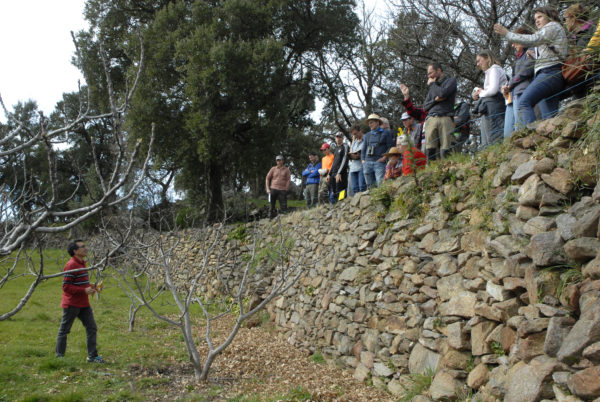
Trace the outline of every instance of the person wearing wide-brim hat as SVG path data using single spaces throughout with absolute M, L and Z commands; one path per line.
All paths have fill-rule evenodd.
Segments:
M 384 123 L 383 122 L 380 116 L 376 114 L 371 114 L 367 117 L 366 121 L 368 125 L 371 122 L 369 121 L 374 121 L 379 122 L 380 125 Z
M 398 177 L 402 175 L 402 153 L 398 147 L 391 147 L 388 152 L 383 155 L 388 159 L 385 172 L 384 180 L 392 179 Z
M 415 147 L 413 145 L 409 137 L 405 135 L 399 137 L 399 147 L 392 147 L 386 155 L 390 160 L 390 161 L 386 167 L 386 178 L 394 178 L 402 175 L 406 176 L 414 173 L 415 169 L 422 168 L 426 165 L 427 159 L 426 155 Z
M 386 157 L 382 155 L 393 146 L 394 141 L 390 132 L 382 128 L 382 121 L 380 116 L 376 114 L 370 114 L 366 120 L 371 130 L 365 135 L 361 152 L 361 158 L 363 165 L 363 171 L 367 187 L 372 187 L 380 185 L 384 178 L 386 166 Z

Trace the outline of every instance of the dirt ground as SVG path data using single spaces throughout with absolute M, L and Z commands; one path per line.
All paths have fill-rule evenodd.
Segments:
M 232 399 L 238 401 L 289 400 L 336 401 L 392 401 L 396 399 L 386 392 L 353 379 L 351 371 L 339 369 L 332 362 L 314 363 L 308 354 L 293 347 L 278 335 L 268 322 L 259 327 L 241 329 L 232 343 L 215 361 L 211 369 L 209 383 L 195 383 L 191 365 L 179 364 L 162 368 L 145 368 L 133 365 L 130 368 L 130 375 L 162 379 L 161 390 L 165 395 L 155 400 L 191 400 L 224 401 Z M 231 326 L 231 322 L 219 321 L 213 325 L 214 332 L 223 336 Z M 205 351 L 205 345 L 200 345 L 199 350 L 202 356 Z M 311 394 L 310 399 L 296 396 Z M 204 334 L 200 328 L 199 339 Z

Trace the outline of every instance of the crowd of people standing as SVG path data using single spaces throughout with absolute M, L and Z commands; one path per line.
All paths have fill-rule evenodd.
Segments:
M 467 101 L 456 101 L 457 79 L 445 74 L 442 65 L 433 61 L 427 67 L 428 93 L 421 107 L 414 106 L 408 85 L 399 85 L 404 98 L 402 104 L 406 110 L 401 116 L 402 124 L 397 136 L 392 135 L 388 119 L 371 113 L 366 120 L 369 130 L 365 135 L 362 124 L 355 124 L 350 129 L 352 140 L 350 145 L 346 144 L 344 134 L 340 132 L 335 135 L 335 149 L 328 143 L 323 143 L 320 149 L 323 154 L 321 161 L 316 153 L 309 153 L 310 163 L 302 174 L 306 184 L 305 197 L 308 208 L 321 203 L 334 203 L 350 194 L 355 194 L 380 185 L 384 181 L 403 175 L 410 175 L 430 161 L 445 157 L 451 152 L 460 152 L 470 135 L 471 113 L 480 116 L 480 147 L 484 148 L 511 135 L 515 131 L 526 126 L 539 118 L 546 119 L 557 113 L 560 101 L 568 97 L 580 98 L 586 94 L 598 77 L 597 62 L 591 55 L 597 54 L 600 44 L 600 29 L 589 17 L 588 10 L 577 2 L 564 11 L 565 26 L 561 25 L 559 12 L 550 6 L 536 8 L 533 13 L 537 31 L 533 32 L 526 26 L 521 26 L 512 32 L 500 24 L 493 25 L 495 33 L 505 38 L 515 50 L 516 58 L 510 78 L 490 50 L 482 50 L 476 54 L 475 65 L 484 72 L 483 86 L 474 88 L 471 95 L 474 102 L 472 109 Z M 281 211 L 287 210 L 285 196 L 281 196 L 284 186 L 287 193 L 290 180 L 289 169 L 283 165 L 282 156 L 277 156 L 277 165 L 270 170 L 266 180 L 267 192 L 270 196 L 272 217 L 275 212 L 275 202 L 279 198 Z M 280 178 L 286 178 L 288 184 L 283 184 Z

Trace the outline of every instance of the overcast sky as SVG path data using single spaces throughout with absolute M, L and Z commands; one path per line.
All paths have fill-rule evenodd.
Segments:
M 2 59 L 0 66 L 0 93 L 8 109 L 12 111 L 14 105 L 19 101 L 36 100 L 40 109 L 47 115 L 51 113 L 64 92 L 71 92 L 77 89 L 77 81 L 82 77 L 77 69 L 70 63 L 74 50 L 70 34 L 88 26 L 82 16 L 85 0 L 0 0 L 0 52 Z M 376 5 L 380 11 L 385 9 L 386 0 L 365 0 L 370 7 Z M 0 119 L 4 121 L 4 114 L 0 112 Z
M 18 101 L 35 100 L 47 116 L 53 110 L 56 103 L 62 96 L 62 92 L 70 92 L 77 89 L 77 81 L 81 76 L 76 68 L 70 64 L 74 49 L 69 31 L 77 31 L 87 26 L 82 15 L 85 0 L 0 0 L 0 52 L 2 59 L 0 66 L 0 93 L 9 111 Z

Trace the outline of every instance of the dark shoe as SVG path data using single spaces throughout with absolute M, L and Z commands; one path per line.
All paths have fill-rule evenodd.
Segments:
M 106 363 L 101 356 L 97 356 L 93 357 L 88 357 L 87 360 L 88 363 L 96 363 L 101 364 Z

